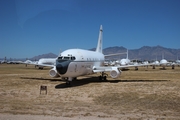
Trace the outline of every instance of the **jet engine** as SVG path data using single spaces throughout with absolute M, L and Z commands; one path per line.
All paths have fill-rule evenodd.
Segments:
M 112 67 L 112 71 L 110 71 L 110 75 L 112 78 L 116 78 L 119 77 L 119 76 L 121 72 L 122 71 L 119 71 L 117 67 Z
M 54 78 L 60 77 L 60 76 L 57 72 L 57 71 L 55 67 L 53 68 L 49 71 L 49 75 Z

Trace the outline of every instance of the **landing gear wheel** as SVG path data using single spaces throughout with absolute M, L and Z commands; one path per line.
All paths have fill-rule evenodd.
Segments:
M 71 85 L 71 82 L 70 81 L 66 81 L 66 85 Z
M 99 76 L 99 80 L 102 80 L 102 76 Z
M 102 71 L 102 75 L 100 77 L 99 75 L 99 80 L 103 80 L 106 81 L 107 79 L 108 74 L 107 74 L 103 72 Z
M 106 80 L 107 76 L 104 76 L 104 79 L 102 80 L 106 81 L 107 79 Z

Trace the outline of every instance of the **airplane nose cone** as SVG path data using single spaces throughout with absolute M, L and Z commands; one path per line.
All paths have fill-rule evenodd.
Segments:
M 65 74 L 67 69 L 66 68 L 66 67 L 61 64 L 60 64 L 56 65 L 56 67 L 57 71 L 61 74 Z
M 56 71 L 57 69 L 58 73 L 62 75 L 66 73 L 70 62 L 66 61 L 67 62 L 58 63 L 57 61 L 56 67 Z
M 56 69 L 59 71 L 62 71 L 63 70 L 63 66 L 61 64 L 57 64 L 59 65 L 56 65 Z

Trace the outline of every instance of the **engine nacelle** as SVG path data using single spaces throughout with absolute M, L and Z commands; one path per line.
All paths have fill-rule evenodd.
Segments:
M 57 71 L 55 67 L 53 68 L 49 71 L 49 75 L 54 78 L 60 77 L 60 76 Z
M 119 71 L 117 67 L 112 67 L 112 71 L 110 71 L 110 75 L 112 78 L 116 78 L 119 77 L 119 76 L 121 72 L 122 71 Z

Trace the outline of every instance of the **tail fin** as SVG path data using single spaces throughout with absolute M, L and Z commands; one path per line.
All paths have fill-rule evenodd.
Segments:
M 98 52 L 102 53 L 102 39 L 103 41 L 102 35 L 103 31 L 102 26 L 101 24 L 99 34 L 98 42 L 96 50 L 96 52 Z

